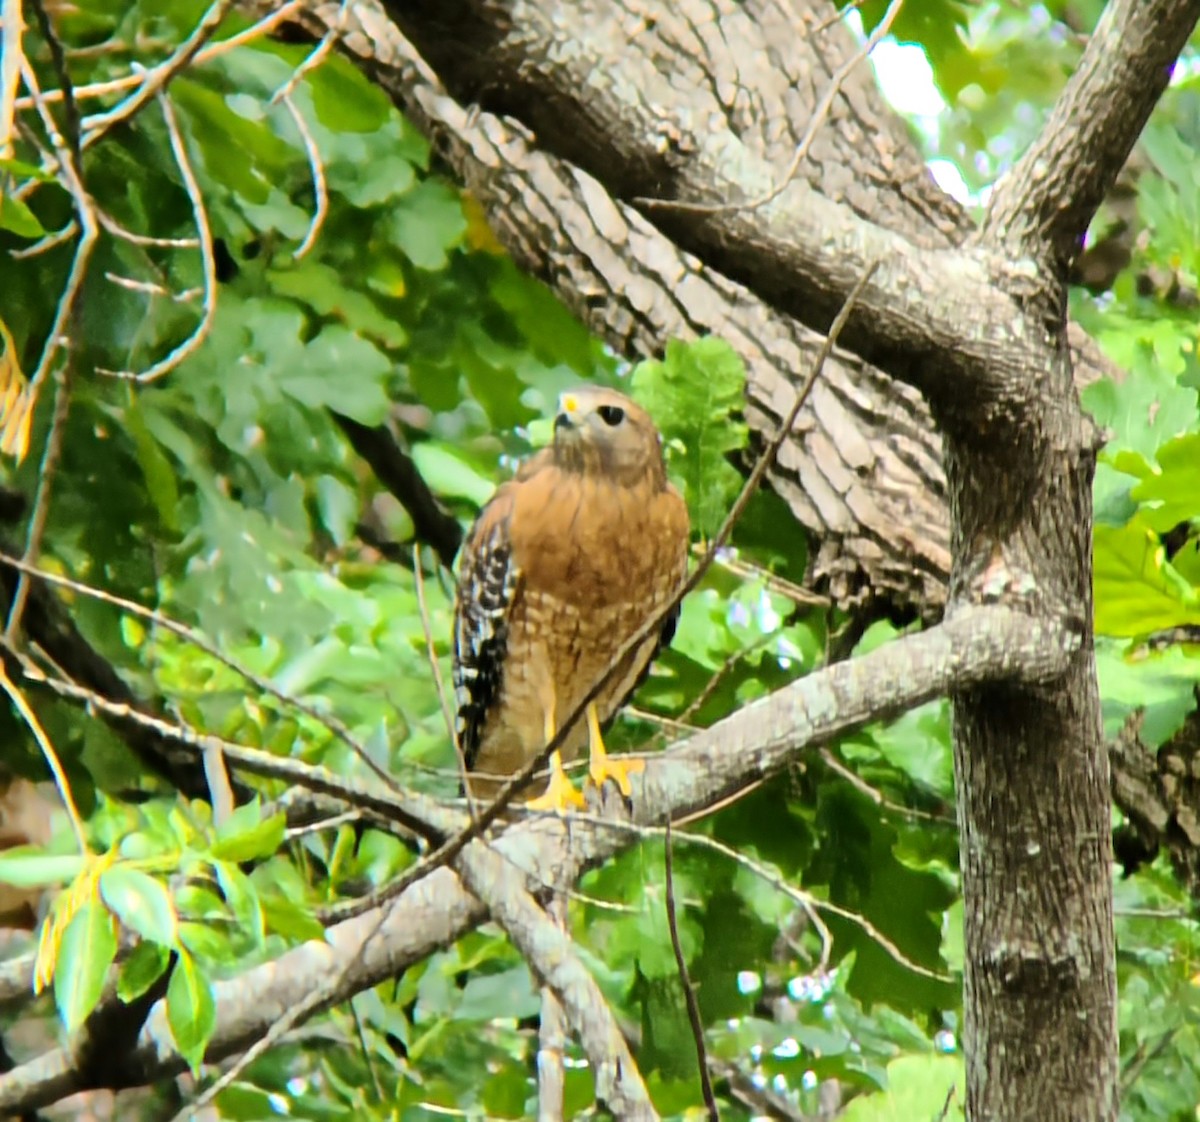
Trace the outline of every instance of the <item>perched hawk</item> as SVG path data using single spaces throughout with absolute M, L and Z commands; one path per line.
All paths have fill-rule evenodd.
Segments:
M 458 733 L 474 793 L 486 796 L 541 751 L 558 726 L 575 709 L 633 634 L 668 602 L 685 578 L 690 526 L 685 502 L 666 478 L 660 436 L 647 413 L 621 393 L 590 386 L 561 396 L 552 444 L 531 458 L 482 510 L 463 548 L 455 616 L 454 677 L 458 709 Z M 599 787 L 610 777 L 629 795 L 628 774 L 643 767 L 641 760 L 614 761 L 606 753 L 600 731 L 640 682 L 657 650 L 672 639 L 678 612 L 625 659 L 552 759 L 549 786 L 531 805 L 562 811 L 585 802 L 564 774 L 563 761 L 577 758 L 585 741 L 590 742 L 590 776 Z

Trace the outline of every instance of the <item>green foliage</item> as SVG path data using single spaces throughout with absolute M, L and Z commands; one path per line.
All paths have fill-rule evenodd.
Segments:
M 748 431 L 740 418 L 744 397 L 745 372 L 741 360 L 727 343 L 711 338 L 688 345 L 669 341 L 663 361 L 649 360 L 638 365 L 631 378 L 634 396 L 654 417 L 662 432 L 670 469 L 687 500 L 695 528 L 706 538 L 714 535 L 741 487 L 742 479 L 729 457 L 744 448 Z

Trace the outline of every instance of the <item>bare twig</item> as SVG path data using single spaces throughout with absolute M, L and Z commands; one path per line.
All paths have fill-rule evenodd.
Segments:
M 4 0 L 0 10 L 3 20 L 2 40 L 0 40 L 0 158 L 9 159 L 14 153 L 13 143 L 16 132 L 16 103 L 24 55 L 22 39 L 25 28 L 21 0 Z
M 189 64 L 216 31 L 233 4 L 233 0 L 215 0 L 188 37 L 163 62 L 140 75 L 135 92 L 110 110 L 87 117 L 82 121 L 85 132 L 83 142 L 87 148 L 113 126 L 132 117 L 153 99 L 164 93 L 169 82 Z
M 907 807 L 890 800 L 881 792 L 859 776 L 851 769 L 845 765 L 828 749 L 822 749 L 820 753 L 821 759 L 828 767 L 869 798 L 878 806 L 911 819 L 922 820 L 953 826 L 955 821 L 952 814 L 938 814 Z
M 273 105 L 288 100 L 305 75 L 321 64 L 331 51 L 345 29 L 350 4 L 350 0 L 342 0 L 337 20 L 330 25 L 316 46 L 292 73 L 284 84 L 272 96 L 269 102 Z
M 99 232 L 94 209 L 82 180 L 82 169 L 76 157 L 79 144 L 65 142 L 41 96 L 36 77 L 28 62 L 23 62 L 22 74 L 59 162 L 61 180 L 74 201 L 80 236 L 66 282 L 60 296 L 54 319 L 37 367 L 26 390 L 28 409 L 32 412 L 43 384 L 51 369 L 55 369 L 55 394 L 53 416 L 40 467 L 37 490 L 28 529 L 23 559 L 30 566 L 35 565 L 40 553 L 70 405 L 74 356 L 79 341 L 66 336 L 77 334 L 80 294 Z M 5 627 L 4 640 L 9 646 L 16 647 L 20 634 L 21 620 L 28 594 L 28 581 L 23 573 L 19 578 Z M 63 362 L 55 367 L 55 358 L 65 341 L 67 350 Z M 70 85 L 64 87 L 64 97 L 70 98 Z
M 335 977 L 317 985 L 305 999 L 287 1009 L 262 1037 L 257 1040 L 225 1071 L 199 1095 L 174 1115 L 170 1122 L 190 1122 L 222 1091 L 236 1080 L 251 1063 L 279 1041 L 296 1025 L 308 1018 L 330 1002 L 339 978 Z
M 437 656 L 427 605 L 419 543 L 413 543 L 413 570 L 415 587 L 425 640 L 428 660 L 435 684 L 448 737 L 454 749 L 460 780 L 467 802 L 470 817 L 474 819 L 476 815 L 476 806 L 470 785 L 467 781 L 468 771 L 464 755 L 450 708 L 440 662 Z
M 414 461 L 386 426 L 368 426 L 336 412 L 333 416 L 357 454 L 365 460 L 379 481 L 401 504 L 412 520 L 415 537 L 431 546 L 446 569 L 452 567 L 462 540 L 462 529 L 457 519 L 442 506 L 418 470 Z
M 720 1115 L 709 1072 L 703 1022 L 679 935 L 674 890 L 671 820 L 668 816 L 664 831 L 665 906 L 670 939 L 680 981 L 684 994 L 686 1008 L 696 1050 L 701 1089 L 710 1122 L 720 1122 Z
M 76 804 L 66 775 L 57 752 L 36 715 L 21 691 L 11 680 L 1 661 L 0 664 L 0 686 L 8 696 L 33 734 L 52 776 L 67 814 L 81 854 L 86 855 L 89 851 L 82 819 Z
M 160 612 L 93 586 L 59 574 L 47 572 L 25 562 L 0 552 L 0 564 L 10 566 L 24 575 L 114 606 L 175 635 L 233 671 L 261 692 L 311 719 L 348 747 L 368 769 L 390 789 L 399 790 L 398 780 L 375 761 L 360 740 L 337 718 L 282 690 L 268 679 L 256 673 L 239 660 L 223 652 L 195 629 Z
M 198 51 L 192 60 L 193 65 L 200 65 L 253 41 L 268 33 L 281 23 L 295 15 L 305 7 L 304 0 L 289 0 L 244 30 Z M 140 70 L 118 78 L 76 87 L 74 93 L 78 101 L 89 100 L 121 92 L 141 86 L 146 79 L 146 71 Z M 47 90 L 43 95 L 46 101 L 52 103 L 63 99 L 63 90 Z M 19 109 L 26 109 L 33 106 L 32 98 L 18 98 L 15 105 Z
M 415 792 L 392 792 L 371 788 L 301 761 L 236 744 L 142 712 L 128 705 L 112 701 L 84 687 L 49 675 L 25 659 L 23 667 L 26 678 L 46 686 L 63 697 L 81 702 L 93 709 L 123 721 L 150 729 L 163 738 L 200 753 L 207 748 L 219 748 L 228 762 L 244 771 L 266 778 L 280 779 L 341 800 L 350 806 L 366 808 L 426 839 L 435 841 L 461 827 L 466 818 L 460 813 Z
M 199 248 L 199 240 L 193 237 L 185 238 L 166 238 L 144 235 L 128 230 L 102 209 L 97 208 L 96 213 L 101 226 L 112 235 L 135 245 L 153 247 L 195 249 Z
M 299 133 L 310 168 L 313 183 L 314 201 L 314 211 L 308 230 L 294 254 L 296 260 L 304 257 L 313 247 L 328 214 L 329 202 L 327 183 L 323 161 L 314 136 L 299 109 L 290 95 L 285 95 L 282 100 Z
M 565 1020 L 561 1005 L 550 986 L 542 986 L 537 1058 L 538 1108 L 538 1122 L 562 1122 L 565 1089 L 565 1074 L 564 1055 L 566 1043 Z M 565 895 L 555 893 L 546 906 L 546 915 L 565 931 L 567 927 L 567 904 Z
M 791 183 L 808 153 L 815 136 L 825 122 L 844 82 L 850 74 L 888 33 L 905 0 L 891 0 L 883 18 L 863 43 L 835 72 L 814 109 L 808 125 L 794 156 L 787 169 L 768 192 L 754 199 L 718 204 L 705 204 L 663 199 L 637 198 L 635 203 L 655 209 L 667 208 L 688 213 L 717 214 L 736 210 L 741 211 L 758 209 L 774 201 Z
M 712 674 L 702 690 L 689 704 L 677 720 L 682 725 L 686 726 L 700 709 L 707 703 L 731 671 L 744 660 L 760 650 L 778 636 L 773 634 L 762 636 L 746 647 L 740 648 L 731 653 L 717 670 Z
M 217 308 L 217 268 L 207 209 L 169 98 L 163 93 L 158 98 L 173 153 L 191 205 L 201 259 L 204 282 L 203 308 L 201 318 L 193 331 L 164 357 L 142 372 L 102 370 L 98 372 L 142 384 L 147 384 L 162 378 L 180 365 L 200 348 L 211 331 Z

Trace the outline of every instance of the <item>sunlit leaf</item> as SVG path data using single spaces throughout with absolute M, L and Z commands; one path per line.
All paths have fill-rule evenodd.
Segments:
M 81 1024 L 95 1007 L 100 997 L 108 969 L 114 961 L 117 946 L 114 919 L 101 902 L 90 898 L 76 912 L 63 933 L 55 964 L 54 989 L 56 1006 L 66 1029 L 71 1032 Z

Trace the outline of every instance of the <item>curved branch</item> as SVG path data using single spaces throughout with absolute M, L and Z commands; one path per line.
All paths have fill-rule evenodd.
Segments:
M 1200 0 L 1113 0 L 1104 11 L 1079 65 L 1055 105 L 1037 140 L 995 189 L 985 224 L 984 239 L 1007 246 L 1014 254 L 1032 254 L 1048 246 L 1058 267 L 1073 261 L 1097 207 L 1109 191 L 1168 82 L 1174 64 L 1200 17 Z
M 949 692 L 996 680 L 1043 681 L 1058 676 L 1078 645 L 1078 636 L 1002 607 L 968 608 L 937 628 L 898 640 L 859 659 L 837 664 L 800 680 L 647 761 L 645 771 L 633 777 L 633 813 L 628 819 L 546 818 L 510 826 L 493 844 L 500 855 L 526 875 L 528 891 L 544 899 L 553 884 L 571 880 L 636 840 L 638 826 L 657 825 L 714 804 L 787 765 L 800 754 L 882 716 L 893 714 Z M 216 985 L 217 1026 L 206 1057 L 213 1062 L 241 1051 L 263 1035 L 290 1008 L 304 1001 L 317 979 L 337 976 L 342 980 L 322 1008 L 329 1007 L 397 973 L 462 935 L 485 918 L 486 909 L 449 868 L 439 868 L 388 904 L 329 928 L 324 942 L 307 943 L 239 977 Z M 0 1112 L 37 1108 L 83 1088 L 83 1071 L 61 1049 L 44 1055 L 0 1077 Z M 111 1086 L 138 1086 L 184 1070 L 186 1064 L 174 1047 L 162 1002 L 151 1011 L 135 1048 L 106 1072 Z
M 464 533 L 458 520 L 444 509 L 418 470 L 412 458 L 400 445 L 386 426 L 370 427 L 333 411 L 332 416 L 344 433 L 357 454 L 369 465 L 379 481 L 400 503 L 411 518 L 416 538 L 433 548 L 442 564 L 451 569 Z

